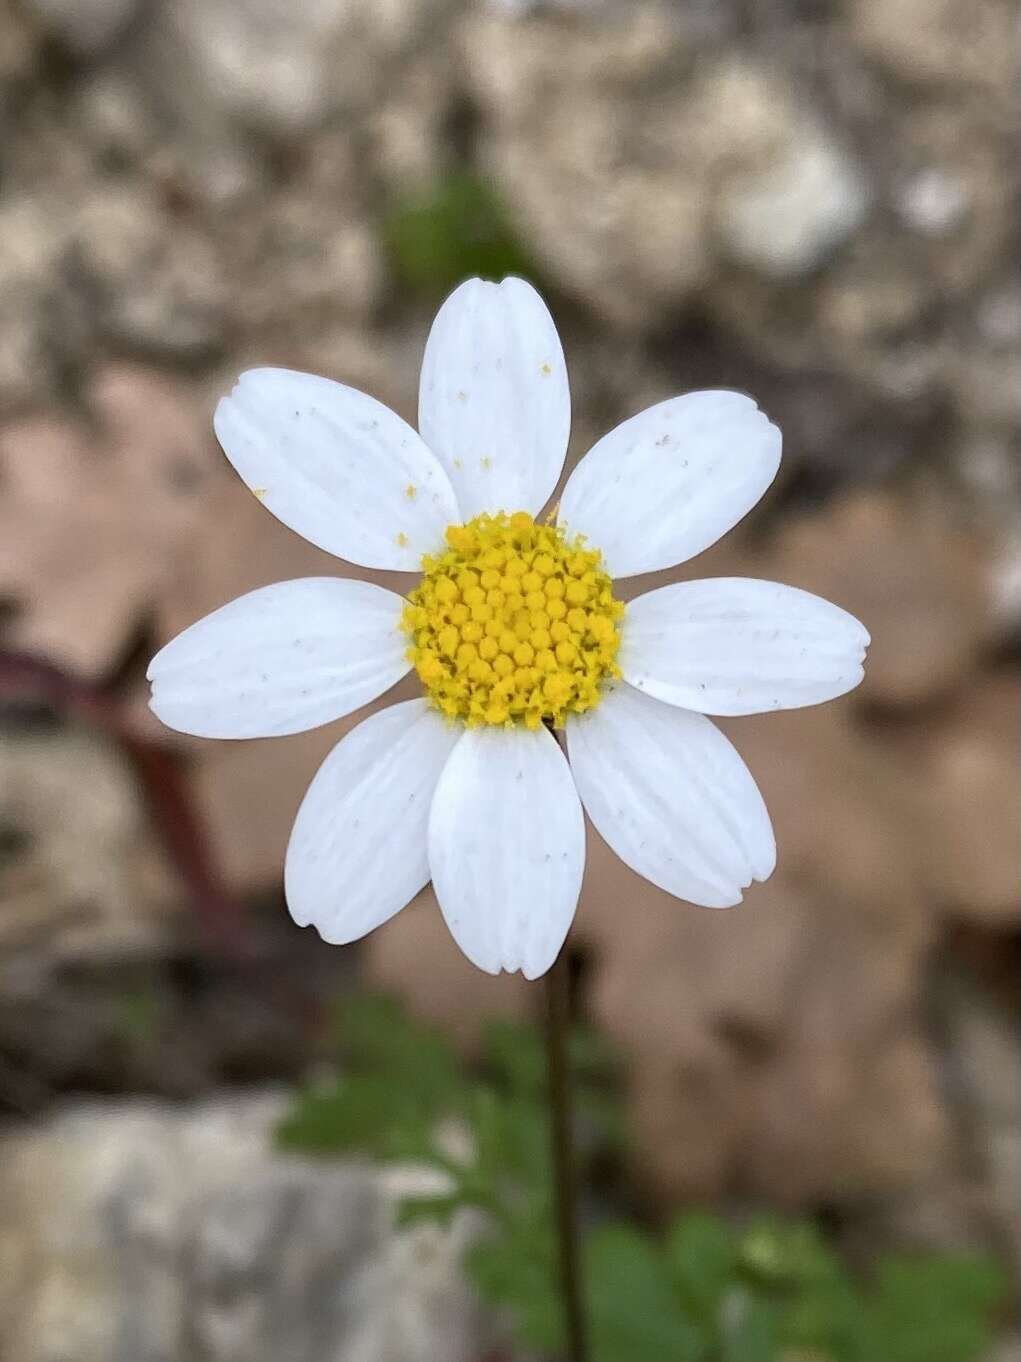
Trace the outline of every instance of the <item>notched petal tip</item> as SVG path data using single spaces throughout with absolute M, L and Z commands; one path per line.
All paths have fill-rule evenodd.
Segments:
M 691 711 L 669 706 L 626 685 L 590 714 L 589 722 L 568 725 L 568 746 L 574 777 L 592 824 L 616 854 L 636 872 L 676 898 L 708 908 L 735 907 L 753 880 L 767 877 L 775 863 L 775 839 L 766 806 L 750 772 L 726 737 L 707 719 Z
M 775 479 L 781 460 L 782 434 L 750 396 L 726 388 L 690 392 L 656 404 L 625 420 L 597 442 L 571 473 L 561 499 L 561 520 L 601 549 L 611 574 L 619 578 L 665 569 L 696 556 L 730 530 L 757 503 Z
M 476 293 L 497 291 L 507 288 L 523 288 L 534 294 L 541 296 L 531 281 L 519 275 L 510 274 L 503 276 L 499 279 L 487 279 L 480 276 L 470 276 L 454 287 L 447 296 L 448 299 L 463 293 Z
M 715 911 L 722 911 L 744 905 L 746 892 L 752 889 L 754 885 L 764 883 L 771 878 L 776 866 L 776 849 L 774 841 L 771 856 L 768 861 L 757 866 L 748 866 L 739 884 L 728 893 L 722 892 L 713 896 L 705 895 L 687 900 L 696 906 Z
M 735 889 L 728 895 L 721 894 L 715 901 L 703 901 L 699 899 L 687 900 L 697 907 L 702 907 L 712 911 L 724 911 L 742 905 L 744 900 L 744 890 L 750 886 L 746 884 L 739 888 Z
M 265 366 L 244 370 L 238 376 L 229 391 L 220 396 L 214 409 L 213 418 L 214 431 L 219 435 L 218 427 L 236 406 L 242 405 L 246 397 L 264 385 L 269 376 L 280 371 Z
M 281 366 L 261 365 L 246 369 L 240 372 L 232 390 L 232 394 L 243 388 L 252 388 L 262 383 L 277 380 L 295 379 L 300 383 L 315 375 L 309 375 L 302 371 Z M 328 382 L 332 380 L 323 380 Z
M 584 822 L 577 792 L 564 756 L 548 730 L 467 729 L 454 749 L 437 786 L 429 821 L 429 861 L 437 900 L 450 931 L 465 955 L 485 973 L 544 971 L 563 943 L 577 907 L 585 856 Z
M 556 955 L 554 958 L 540 967 L 530 968 L 526 965 L 521 965 L 520 972 L 525 980 L 533 982 L 547 974 L 552 967 L 556 960 Z
M 826 702 L 846 693 L 860 682 L 868 636 L 857 620 L 835 604 L 802 589 L 760 579 L 720 577 L 687 581 L 658 588 L 634 600 L 629 607 L 620 663 L 625 679 L 644 693 L 671 705 L 707 714 L 736 715 L 796 708 Z
M 192 722 L 186 720 L 176 713 L 172 698 L 167 696 L 164 689 L 160 688 L 158 683 L 154 683 L 147 704 L 148 709 L 165 728 L 177 733 L 214 739 L 231 735 L 205 731 L 197 732 Z
M 552 494 L 562 469 L 570 427 L 570 395 L 562 345 L 548 307 L 530 282 L 511 275 L 497 282 L 473 278 L 462 282 L 444 301 L 436 314 L 426 343 L 419 386 L 419 430 L 449 476 L 458 499 L 463 521 L 483 511 L 526 510 L 537 513 Z
M 177 640 L 181 635 L 176 636 L 162 645 L 151 658 L 147 666 L 145 678 L 155 689 L 155 685 L 167 671 L 167 663 L 172 663 L 173 654 L 177 649 Z

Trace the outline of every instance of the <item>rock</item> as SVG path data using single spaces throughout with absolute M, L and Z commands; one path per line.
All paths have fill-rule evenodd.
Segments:
M 27 17 L 21 8 L 6 3 L 0 12 L 0 115 L 5 114 L 7 97 L 15 87 L 19 86 L 33 74 L 39 55 L 41 36 L 38 25 Z
M 297 10 L 285 0 L 181 0 L 172 17 L 210 97 L 241 124 L 284 139 L 294 139 L 327 122 L 333 114 L 363 110 L 375 104 L 380 86 L 394 77 L 389 63 L 400 62 L 425 44 L 423 35 L 436 30 L 452 6 L 449 0 L 419 0 L 418 4 L 370 3 L 366 0 L 312 0 Z
M 199 0 L 186 0 L 178 6 L 174 19 L 185 37 L 192 62 L 204 69 L 210 89 L 238 120 L 265 130 L 290 135 L 300 134 L 321 122 L 335 100 L 351 98 L 339 73 L 330 70 L 331 40 L 350 20 L 358 5 L 350 0 L 340 6 L 332 0 L 316 0 L 302 6 L 299 14 L 284 0 L 245 0 L 244 4 Z M 360 75 L 361 82 L 370 78 L 369 66 L 363 65 Z
M 962 1144 L 962 1161 L 971 1171 L 981 1190 L 981 1205 L 987 1224 L 991 1224 L 1001 1247 L 1008 1250 L 1016 1264 L 1021 1264 L 1021 1235 L 1012 1212 L 1012 1193 L 1021 1177 L 1021 1084 L 1016 1055 L 1016 1025 L 1010 1009 L 1000 1006 L 992 994 L 964 970 L 950 965 L 940 982 L 939 1006 L 947 1030 L 946 1081 L 954 1102 Z
M 898 335 L 908 334 L 923 316 L 928 300 L 926 288 L 907 240 L 889 240 L 876 235 L 858 244 L 860 248 L 836 264 L 829 277 L 819 289 L 819 324 L 830 345 L 845 352 L 867 352 Z M 922 359 L 914 361 L 921 371 L 916 379 L 911 373 L 910 365 L 898 364 L 895 351 L 879 378 L 890 395 L 903 401 L 924 391 L 936 371 Z M 886 375 L 893 369 L 892 382 Z
M 697 173 L 688 174 L 677 132 L 684 116 L 684 86 L 678 80 L 687 59 L 683 22 L 658 4 L 644 3 L 581 23 L 556 14 L 535 16 L 523 22 L 490 13 L 476 16 L 465 28 L 466 67 L 485 116 L 479 149 L 486 170 L 495 176 L 517 228 L 544 270 L 612 322 L 631 328 L 652 326 L 704 281 L 708 268 L 704 189 Z
M 142 91 L 123 69 L 100 66 L 76 91 L 76 115 L 79 119 L 83 136 L 95 153 L 108 161 L 141 161 L 153 152 L 160 139 L 158 122 Z
M 352 975 L 353 955 L 323 947 L 313 933 L 300 933 L 279 901 L 260 911 L 220 902 L 197 903 L 177 864 L 171 864 L 131 764 L 113 742 L 89 729 L 85 714 L 79 725 L 17 723 L 7 715 L 0 730 L 0 1113 L 21 1115 L 51 1108 L 55 1094 L 69 1091 L 146 1092 L 184 1099 L 219 1084 L 296 1077 L 327 1047 L 319 1025 Z M 271 767 L 257 786 L 261 800 L 270 794 Z M 280 862 L 258 887 L 280 881 Z
M 809 128 L 794 136 L 787 150 L 770 166 L 732 181 L 722 192 L 717 214 L 721 239 L 737 259 L 769 277 L 782 278 L 797 276 L 817 266 L 859 227 L 867 209 L 867 192 L 860 172 L 821 130 Z
M 135 15 L 138 8 L 138 0 L 26 0 L 26 8 L 77 58 L 92 59 L 103 53 L 123 31 Z
M 0 922 L 0 995 L 9 1002 L 11 989 L 37 991 L 46 975 L 70 961 L 103 961 L 160 956 L 169 948 L 177 896 L 148 829 L 130 770 L 106 741 L 83 733 L 18 734 L 6 730 L 0 748 L 0 886 L 5 909 Z
M 860 492 L 840 499 L 821 512 L 793 519 L 783 526 L 756 573 L 807 589 L 839 604 L 863 621 L 872 637 L 865 682 L 856 696 L 890 706 L 910 706 L 949 694 L 969 676 L 992 633 L 991 573 L 988 548 L 975 534 L 953 523 L 946 505 L 877 492 Z
M 53 205 L 41 199 L 12 196 L 0 204 L 0 340 L 0 409 L 8 412 L 37 404 L 46 394 L 55 374 L 48 333 L 52 285 L 63 246 L 62 232 L 52 213 Z
M 6 1134 L 0 1168 L 0 1262 L 0 1331 L 18 1362 L 210 1362 L 274 1362 L 284 1356 L 297 1362 L 421 1362 L 441 1356 L 451 1362 L 474 1362 L 488 1344 L 488 1331 L 460 1275 L 460 1258 L 473 1233 L 474 1220 L 458 1217 L 449 1229 L 394 1230 L 393 1209 L 396 1196 L 435 1188 L 434 1175 L 288 1157 L 272 1150 L 272 1131 L 287 1105 L 284 1096 L 263 1091 L 179 1107 L 141 1101 L 72 1107 L 39 1126 Z
M 796 101 L 788 84 L 749 61 L 728 58 L 703 72 L 694 86 L 684 122 L 690 131 L 686 153 L 715 201 L 714 220 L 723 247 L 744 264 L 770 278 L 793 278 L 815 267 L 856 230 L 866 213 L 868 194 L 861 171 L 835 141 L 804 101 Z
M 894 75 L 915 84 L 930 85 L 967 83 L 996 88 L 1005 95 L 1013 81 L 1014 16 L 1010 4 L 1000 0 L 984 0 L 966 13 L 953 0 L 856 0 L 850 11 L 856 42 Z
M 434 46 L 427 42 L 410 54 L 386 101 L 367 111 L 366 130 L 371 140 L 372 156 L 376 172 L 396 196 L 414 195 L 431 189 L 450 173 L 450 124 L 456 116 L 461 77 L 456 46 L 452 42 Z
M 298 344 L 303 336 L 319 333 L 326 322 L 367 318 L 380 303 L 385 271 L 376 232 L 356 213 L 357 204 L 349 199 L 340 217 L 325 185 L 289 193 L 281 192 L 252 232 L 236 237 L 239 247 L 243 238 L 245 256 L 238 262 L 248 283 L 234 305 L 234 314 L 246 331 L 271 337 L 274 345 L 283 345 L 292 334 Z M 273 270 L 265 270 L 266 260 L 275 261 Z
M 936 167 L 930 167 L 918 172 L 901 186 L 897 199 L 897 206 L 906 223 L 920 233 L 932 236 L 943 236 L 949 234 L 961 223 L 969 208 L 971 198 L 967 184 L 962 179 Z
M 1011 533 L 1001 546 L 994 565 L 993 580 L 993 596 L 995 613 L 1005 639 L 1021 637 L 1021 538 Z M 1012 492 L 1016 490 L 1016 479 L 1010 478 L 1009 473 L 1014 471 L 1004 469 L 1004 479 L 998 486 L 1003 487 L 1005 482 Z
M 222 272 L 213 245 L 206 236 L 184 224 L 171 222 L 162 212 L 154 194 L 143 183 L 113 183 L 96 190 L 79 208 L 70 230 L 67 265 L 76 278 L 83 305 L 86 301 L 101 334 L 135 353 L 193 359 L 205 357 L 224 337 L 226 299 Z

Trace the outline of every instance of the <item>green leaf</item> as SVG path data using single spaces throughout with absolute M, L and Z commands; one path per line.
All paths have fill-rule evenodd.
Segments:
M 732 1230 L 720 1217 L 706 1213 L 690 1212 L 679 1218 L 668 1233 L 665 1245 L 667 1263 L 675 1289 L 682 1300 L 698 1319 L 708 1322 L 715 1321 L 724 1292 L 734 1279 L 737 1265 L 737 1251 Z
M 568 1053 L 570 1066 L 574 1074 L 583 1081 L 605 1082 L 615 1076 L 618 1065 L 617 1056 L 606 1037 L 587 1027 L 577 1026 L 572 1029 L 568 1039 Z
M 729 1291 L 723 1303 L 720 1322 L 720 1362 L 774 1362 L 780 1356 L 781 1310 L 776 1304 L 758 1297 L 742 1285 Z
M 857 1358 L 864 1362 L 881 1357 L 887 1362 L 978 1362 L 994 1339 L 993 1316 L 1007 1288 L 1002 1268 L 988 1257 L 970 1257 L 886 1258 L 880 1265 L 874 1289 L 865 1306 L 857 1340 Z
M 430 1104 L 422 1102 L 421 1095 L 392 1083 L 384 1076 L 353 1075 L 341 1078 L 330 1085 L 309 1087 L 299 1094 L 294 1105 L 277 1129 L 278 1144 L 285 1149 L 323 1155 L 342 1153 L 367 1153 L 386 1160 L 428 1160 L 433 1146 L 432 1123 L 436 1113 Z
M 497 1084 L 515 1097 L 533 1100 L 544 1100 L 547 1082 L 547 1061 L 541 1038 L 535 1027 L 503 1019 L 488 1022 L 483 1035 L 482 1052 L 484 1068 Z
M 544 1109 L 536 1104 L 509 1101 L 484 1087 L 473 1092 L 470 1109 L 471 1123 L 475 1139 L 477 1169 L 481 1177 L 489 1180 L 495 1188 L 515 1183 L 521 1191 L 533 1194 L 539 1191 L 548 1194 L 552 1177 L 548 1118 Z
M 842 1359 L 853 1356 L 853 1342 L 863 1306 L 860 1295 L 846 1275 L 829 1279 L 818 1278 L 799 1284 L 783 1302 L 778 1311 L 778 1332 L 782 1345 L 788 1352 Z
M 464 1080 L 455 1054 L 448 1040 L 434 1029 L 411 1020 L 396 1000 L 372 995 L 348 998 L 335 1014 L 334 1027 L 338 1045 L 352 1070 L 387 1078 L 394 1084 L 408 1085 L 436 1109 L 455 1098 L 463 1090 Z
M 502 1233 L 488 1236 L 471 1247 L 466 1258 L 467 1271 L 481 1298 L 493 1306 L 506 1311 L 513 1321 L 518 1342 L 527 1348 L 554 1355 L 561 1352 L 563 1345 L 563 1318 L 558 1286 L 555 1245 L 552 1228 L 547 1217 L 522 1215 Z
M 466 1085 L 451 1047 L 439 1034 L 410 1020 L 396 1003 L 387 998 L 358 996 L 344 1000 L 332 1023 L 338 1045 L 346 1060 L 346 1071 L 332 1083 L 312 1085 L 299 1092 L 291 1111 L 278 1128 L 277 1137 L 282 1148 L 319 1154 L 362 1152 L 389 1160 L 436 1161 L 433 1131 L 441 1117 L 462 1112 L 466 1099 Z
M 399 201 L 383 221 L 383 237 L 400 283 L 429 297 L 439 297 L 469 275 L 498 278 L 511 273 L 535 278 L 535 270 L 512 230 L 506 212 L 489 180 L 462 172 L 437 183 L 425 192 Z
M 811 1282 L 825 1282 L 840 1279 L 845 1273 L 837 1256 L 825 1242 L 816 1226 L 809 1222 L 789 1222 L 770 1216 L 762 1216 L 752 1223 L 741 1237 L 739 1251 L 741 1268 L 751 1280 L 777 1288 L 789 1288 Z
M 739 1234 L 711 1214 L 691 1213 L 680 1217 L 662 1241 L 628 1225 L 606 1225 L 589 1236 L 582 1249 L 594 1362 L 771 1362 L 798 1357 L 831 1362 L 978 1362 L 992 1338 L 996 1307 L 1005 1289 L 999 1266 L 983 1258 L 891 1258 L 883 1261 L 870 1290 L 860 1289 L 814 1224 L 762 1216 Z M 277 1134 L 283 1147 L 321 1154 L 368 1153 L 380 1159 L 420 1162 L 444 1172 L 448 1180 L 439 1194 L 406 1198 L 398 1212 L 400 1223 L 447 1222 L 460 1206 L 471 1205 L 486 1210 L 489 1234 L 468 1253 L 466 1269 L 482 1298 L 509 1314 L 520 1346 L 555 1355 L 563 1351 L 563 1332 L 552 1202 L 553 1189 L 543 1046 L 536 1029 L 503 1021 L 487 1029 L 482 1077 L 466 1074 L 448 1041 L 386 998 L 358 997 L 345 1001 L 334 1020 L 341 1077 L 301 1090 Z M 575 1100 L 586 1136 L 581 1152 L 603 1149 L 617 1110 L 608 1055 L 598 1038 L 576 1032 L 570 1050 Z M 455 1159 L 437 1137 L 446 1117 L 455 1117 L 467 1135 L 466 1153 Z
M 705 1356 L 706 1346 L 704 1335 L 683 1311 L 674 1294 L 670 1272 L 661 1249 L 635 1228 L 625 1224 L 604 1225 L 589 1236 L 584 1246 L 586 1292 L 592 1332 L 593 1354 L 597 1362 L 697 1362 Z

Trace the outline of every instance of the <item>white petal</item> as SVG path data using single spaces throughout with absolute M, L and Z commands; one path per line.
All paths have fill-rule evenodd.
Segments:
M 568 753 L 584 807 L 600 835 L 626 864 L 653 883 L 677 897 L 707 907 L 727 907 L 739 903 L 751 880 L 765 880 L 775 867 L 775 843 L 767 811 L 750 772 L 728 739 L 704 716 L 662 704 L 624 684 L 609 693 L 598 707 L 568 722 Z
M 420 383 L 419 426 L 423 438 L 441 461 L 454 487 L 465 520 L 483 511 L 539 511 L 553 492 L 563 466 L 570 426 L 570 398 L 563 350 L 551 315 L 534 287 L 519 278 L 508 278 L 497 284 L 471 278 L 446 299 L 435 319 L 425 349 Z
M 584 822 L 576 790 L 562 752 L 548 730 L 481 728 L 466 731 L 451 756 L 437 785 L 429 826 L 429 858 L 436 895 L 451 933 L 468 959 L 488 973 L 521 970 L 530 980 L 545 972 L 556 958 L 575 914 L 584 864 Z
M 300 926 L 313 925 L 325 941 L 339 945 L 354 941 L 392 917 L 428 883 L 427 830 L 429 810 L 436 782 L 462 730 L 440 717 L 423 698 L 388 707 L 364 720 L 338 743 L 319 769 L 299 809 L 288 848 L 285 865 L 285 892 L 291 915 Z
M 659 403 L 619 425 L 592 448 L 569 478 L 560 504 L 559 521 L 573 533 L 585 534 L 593 547 L 601 549 L 610 574 L 617 578 L 667 568 L 699 554 L 734 526 L 759 500 L 775 476 L 780 462 L 781 435 L 751 399 L 735 391 L 699 391 Z
M 281 369 L 264 368 L 244 372 L 229 397 L 220 400 L 213 423 L 224 452 L 244 482 L 279 520 L 320 548 L 368 568 L 418 571 L 422 554 L 437 551 L 447 526 L 460 520 L 450 481 L 416 432 L 392 411 L 369 396 L 328 379 Z
M 739 715 L 810 705 L 840 696 L 859 684 L 863 676 L 862 663 L 870 635 L 852 615 L 816 595 L 774 582 L 741 578 L 716 578 L 668 585 L 638 597 L 627 606 L 619 662 L 625 679 L 640 690 L 665 702 L 708 714 Z
M 269 585 L 242 596 L 192 624 L 157 653 L 146 672 L 152 684 L 151 708 L 166 726 L 202 737 L 241 738 L 277 736 L 307 730 L 344 716 L 383 693 L 411 668 L 405 656 L 408 640 L 399 628 L 403 598 L 374 584 L 336 578 L 304 578 Z

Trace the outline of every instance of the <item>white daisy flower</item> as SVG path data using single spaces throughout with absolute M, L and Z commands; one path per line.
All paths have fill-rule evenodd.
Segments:
M 562 474 L 570 423 L 568 378 L 560 340 L 548 309 L 530 284 L 511 277 L 498 285 L 470 279 L 443 303 L 427 340 L 420 383 L 419 434 L 375 399 L 334 381 L 275 368 L 247 371 L 215 411 L 215 431 L 233 467 L 273 515 L 314 544 L 363 568 L 423 572 L 421 583 L 406 599 L 378 585 L 340 578 L 295 579 L 250 592 L 192 625 L 157 654 L 149 668 L 154 713 L 171 728 L 205 737 L 244 738 L 290 734 L 338 719 L 377 697 L 414 667 L 425 693 L 370 716 L 338 743 L 317 773 L 298 812 L 285 861 L 285 891 L 291 915 L 332 943 L 352 942 L 391 918 L 432 879 L 446 923 L 466 956 L 483 970 L 541 976 L 556 959 L 576 910 L 585 859 L 583 810 L 626 865 L 676 897 L 707 907 L 730 907 L 775 868 L 775 840 L 762 796 L 737 751 L 706 715 L 737 715 L 824 702 L 859 684 L 868 634 L 855 618 L 820 598 L 782 584 L 737 578 L 688 581 L 655 589 L 625 605 L 614 596 L 613 580 L 682 564 L 714 543 L 754 506 L 777 474 L 782 437 L 750 398 L 733 391 L 702 391 L 665 401 L 624 422 L 598 442 L 569 477 L 553 523 L 536 520 Z

